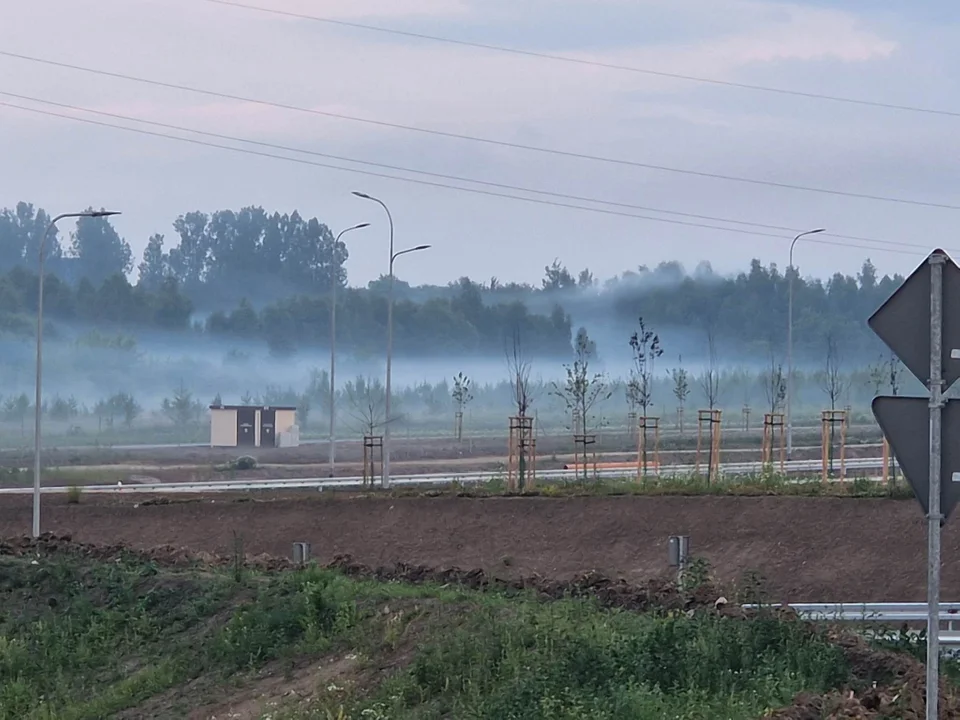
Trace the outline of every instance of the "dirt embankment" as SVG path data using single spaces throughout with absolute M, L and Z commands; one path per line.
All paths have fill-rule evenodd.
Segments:
M 756 613 L 745 611 L 733 603 L 718 600 L 721 591 L 708 583 L 703 583 L 690 594 L 682 592 L 671 582 L 655 579 L 638 584 L 592 572 L 583 573 L 567 581 L 553 580 L 537 576 L 503 580 L 481 569 L 465 570 L 398 563 L 392 566 L 371 567 L 341 555 L 327 565 L 353 577 L 412 583 L 453 583 L 474 589 L 533 590 L 546 600 L 568 597 L 592 597 L 606 607 L 641 611 L 684 610 L 691 613 L 717 613 L 746 620 Z M 851 669 L 848 686 L 820 694 L 804 692 L 798 695 L 790 706 L 769 712 L 765 717 L 777 720 L 838 720 L 849 719 L 878 720 L 895 717 L 905 720 L 923 720 L 925 698 L 925 676 L 923 664 L 909 655 L 875 648 L 845 628 L 835 627 L 827 630 L 827 638 L 841 649 Z M 145 549 L 133 549 L 120 545 L 102 545 L 74 542 L 71 537 L 46 534 L 36 541 L 26 538 L 0 539 L 0 556 L 64 555 L 106 561 L 125 556 L 170 567 L 199 566 L 223 566 L 235 561 L 231 557 L 167 546 Z M 960 720 L 960 692 L 946 680 L 940 686 L 940 718 Z M 270 570 L 286 570 L 294 567 L 288 559 L 261 556 L 247 560 L 247 564 Z M 794 613 L 775 611 L 788 622 L 797 620 Z M 819 632 L 811 625 L 808 632 Z
M 218 498 L 152 504 L 142 498 L 83 496 L 79 505 L 68 505 L 62 496 L 43 497 L 43 530 L 71 534 L 79 541 L 149 548 L 165 544 L 230 556 L 235 532 L 241 534 L 247 553 L 290 557 L 293 542 L 308 541 L 318 562 L 329 562 L 338 555 L 350 555 L 358 562 L 375 566 L 405 563 L 434 566 L 479 568 L 503 578 L 538 576 L 564 580 L 589 570 L 634 581 L 669 575 L 666 541 L 671 534 L 690 535 L 692 553 L 707 560 L 721 584 L 738 583 L 747 571 L 761 574 L 771 601 L 889 602 L 925 600 L 925 522 L 915 501 L 878 499 L 693 497 L 451 498 L 334 497 L 312 493 L 266 501 L 241 501 Z M 948 523 L 944 531 L 943 600 L 960 599 L 960 529 Z M 30 497 L 5 495 L 0 503 L 0 536 L 30 533 Z

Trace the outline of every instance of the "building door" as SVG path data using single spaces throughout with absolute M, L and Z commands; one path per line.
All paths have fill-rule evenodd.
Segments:
M 275 432 L 276 411 L 272 409 L 262 409 L 260 415 L 260 443 L 262 447 L 276 447 Z
M 255 426 L 256 412 L 256 408 L 239 408 L 237 411 L 237 446 L 256 446 L 256 441 Z

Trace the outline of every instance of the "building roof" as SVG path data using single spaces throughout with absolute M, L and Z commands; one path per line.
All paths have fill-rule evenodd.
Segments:
M 235 410 L 246 409 L 269 410 L 282 410 L 293 411 L 297 410 L 296 406 L 283 406 L 261 405 L 210 405 L 208 409 L 215 410 Z

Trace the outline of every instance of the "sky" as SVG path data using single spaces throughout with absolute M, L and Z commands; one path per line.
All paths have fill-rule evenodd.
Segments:
M 363 284 L 388 270 L 388 227 L 380 207 L 350 195 L 355 189 L 381 198 L 390 208 L 396 224 L 396 249 L 427 243 L 431 250 L 397 259 L 397 275 L 412 283 L 446 283 L 466 274 L 478 280 L 537 282 L 555 257 L 574 271 L 589 267 L 599 279 L 673 259 L 692 269 L 703 260 L 724 274 L 744 270 L 752 258 L 786 267 L 791 231 L 692 218 L 683 213 L 796 230 L 824 227 L 830 232 L 799 243 L 794 261 L 805 276 L 855 273 L 867 256 L 885 273 L 910 272 L 934 246 L 960 251 L 960 210 L 795 190 L 640 167 L 632 163 L 960 207 L 960 78 L 960 6 L 952 0 L 923 1 L 609 0 L 239 0 L 262 8 L 674 74 L 953 112 L 955 116 L 841 103 L 513 54 L 226 6 L 206 0 L 35 0 L 7 4 L 0 30 L 0 51 L 373 121 L 359 122 L 143 84 L 0 55 L 0 92 L 344 158 L 339 160 L 142 125 L 0 95 L 3 102 L 360 171 L 352 172 L 191 144 L 0 106 L 0 207 L 25 199 L 55 213 L 95 206 L 123 211 L 114 222 L 139 259 L 149 235 L 160 232 L 175 245 L 172 223 L 180 213 L 252 206 L 318 217 L 335 231 L 365 221 L 373 226 L 348 236 L 350 283 Z M 567 156 L 378 125 L 384 123 L 561 151 Z M 432 173 L 521 188 L 527 191 L 436 178 Z M 508 198 L 423 183 L 468 187 Z M 599 213 L 549 203 L 607 209 Z M 605 163 L 569 154 L 618 160 Z

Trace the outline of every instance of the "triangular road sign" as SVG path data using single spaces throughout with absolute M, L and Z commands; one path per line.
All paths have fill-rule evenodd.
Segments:
M 925 513 L 929 513 L 930 451 L 929 435 L 930 413 L 929 399 L 925 397 L 901 397 L 879 396 L 873 400 L 872 409 L 883 434 L 887 438 L 902 469 Z M 945 521 L 960 499 L 960 444 L 947 441 L 951 437 L 956 438 L 960 432 L 960 402 L 952 401 L 946 403 L 942 411 L 941 502 L 941 511 Z
M 931 340 L 930 334 L 931 306 L 931 265 L 928 257 L 904 282 L 900 287 L 868 320 L 868 325 L 900 359 L 910 372 L 926 386 L 930 380 Z M 943 277 L 943 375 L 945 392 L 960 376 L 960 362 L 952 354 L 954 350 L 960 350 L 960 269 L 944 251 L 935 249 L 931 255 L 944 254 Z

